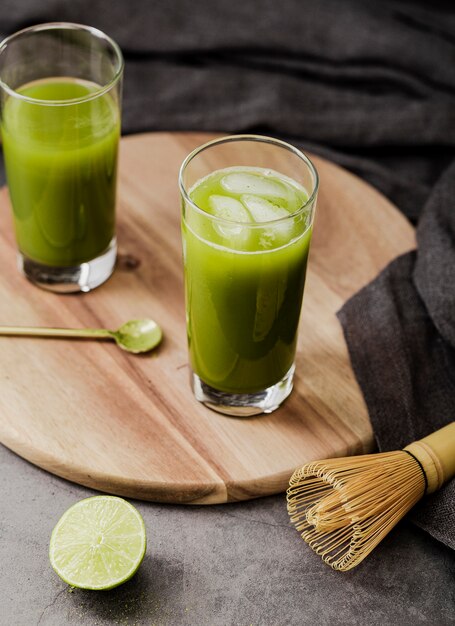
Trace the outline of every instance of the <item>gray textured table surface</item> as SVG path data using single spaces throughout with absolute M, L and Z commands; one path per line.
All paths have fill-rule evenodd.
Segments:
M 5 626 L 99 626 L 109 624 L 131 626 L 200 626 L 375 625 L 403 625 L 428 624 L 443 626 L 455 623 L 455 553 L 406 522 L 400 524 L 366 561 L 355 570 L 345 573 L 333 572 L 306 546 L 289 522 L 283 495 L 237 504 L 197 507 L 136 503 L 145 520 L 148 538 L 147 556 L 136 576 L 123 586 L 108 592 L 72 591 L 53 573 L 48 561 L 48 546 L 51 530 L 60 516 L 72 503 L 94 492 L 55 477 L 33 466 L 0 445 L 0 625 Z

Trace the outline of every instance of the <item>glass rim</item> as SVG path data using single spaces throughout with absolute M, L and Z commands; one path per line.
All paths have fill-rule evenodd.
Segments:
M 31 26 L 20 30 L 4 38 L 0 43 L 0 56 L 4 52 L 8 45 L 25 34 L 44 31 L 59 30 L 77 30 L 84 31 L 92 35 L 96 38 L 107 42 L 115 52 L 118 67 L 110 81 L 89 94 L 76 98 L 61 100 L 45 100 L 23 95 L 3 81 L 0 73 L 0 87 L 12 97 L 33 104 L 45 106 L 65 106 L 77 104 L 89 101 L 97 98 L 103 95 L 109 91 L 117 84 L 121 77 L 124 69 L 124 59 L 119 45 L 110 37 L 100 30 L 94 27 L 77 23 L 67 22 L 48 22 Z
M 179 175 L 178 179 L 180 191 L 185 201 L 191 205 L 196 211 L 206 217 L 218 223 L 242 225 L 242 227 L 251 228 L 262 228 L 267 225 L 275 224 L 279 224 L 288 220 L 294 218 L 304 211 L 309 205 L 314 206 L 314 202 L 319 188 L 319 176 L 316 168 L 308 156 L 302 151 L 291 144 L 281 140 L 269 136 L 250 134 L 234 134 L 213 139 L 199 146 L 189 153 L 182 163 L 179 171 Z M 183 181 L 183 174 L 190 162 L 200 153 L 215 145 L 220 145 L 226 143 L 234 142 L 235 141 L 255 141 L 274 145 L 288 150 L 301 159 L 308 167 L 312 175 L 314 183 L 313 188 L 307 199 L 296 211 L 278 219 L 252 223 L 226 219 L 211 214 L 201 208 L 191 199 Z M 311 216 L 311 223 L 313 222 L 314 214 L 314 209 Z

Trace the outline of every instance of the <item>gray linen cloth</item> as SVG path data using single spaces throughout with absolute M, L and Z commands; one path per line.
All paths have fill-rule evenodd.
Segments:
M 455 160 L 435 187 L 423 211 L 417 230 L 418 249 L 395 260 L 371 283 L 350 299 L 337 315 L 342 324 L 355 373 L 364 395 L 378 446 L 383 451 L 399 448 L 455 420 Z M 455 480 L 452 480 L 439 492 L 428 497 L 412 511 L 410 519 L 455 550 Z

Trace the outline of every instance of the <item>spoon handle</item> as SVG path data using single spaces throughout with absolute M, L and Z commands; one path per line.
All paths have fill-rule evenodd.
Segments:
M 113 335 L 111 331 L 106 329 L 91 329 L 87 328 L 83 329 L 47 328 L 43 327 L 26 327 L 4 326 L 0 326 L 0 335 L 29 336 L 65 337 L 88 338 L 92 339 L 113 338 Z

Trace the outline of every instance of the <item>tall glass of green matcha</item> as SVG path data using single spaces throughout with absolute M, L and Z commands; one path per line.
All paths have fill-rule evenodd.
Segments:
M 120 127 L 121 89 L 123 66 L 122 54 L 117 44 L 100 31 L 87 26 L 65 23 L 48 23 L 27 28 L 5 39 L 0 45 L 0 122 L 7 178 L 19 251 L 19 266 L 30 281 L 44 288 L 57 292 L 88 291 L 104 282 L 112 273 L 116 258 L 115 212 L 117 158 Z
M 181 167 L 179 181 L 182 203 L 182 224 L 188 341 L 192 386 L 196 399 L 218 412 L 236 416 L 245 416 L 273 412 L 292 391 L 297 336 L 318 186 L 318 175 L 311 161 L 300 151 L 287 143 L 263 136 L 239 135 L 219 139 L 199 147 L 186 158 Z

